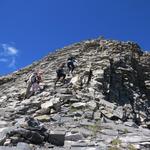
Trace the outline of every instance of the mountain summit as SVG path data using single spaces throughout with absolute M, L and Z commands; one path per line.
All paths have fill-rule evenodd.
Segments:
M 39 61 L 35 62 L 31 65 L 7 76 L 0 77 L 0 150 L 36 150 L 46 150 L 50 149 L 61 150 L 101 150 L 148 149 L 150 148 L 150 62 L 150 53 L 142 51 L 139 45 L 133 42 L 124 42 L 99 38 L 99 39 L 85 41 L 68 46 L 58 50 L 54 53 L 50 54 Z M 60 82 L 54 88 L 54 84 L 56 77 L 56 68 L 62 63 L 66 62 L 68 57 L 70 54 L 74 56 L 78 62 L 73 75 L 66 75 L 66 81 L 65 85 Z M 42 73 L 42 81 L 39 86 L 43 87 L 42 93 L 37 93 L 26 99 L 24 97 L 27 86 L 26 80 L 34 70 L 40 70 Z

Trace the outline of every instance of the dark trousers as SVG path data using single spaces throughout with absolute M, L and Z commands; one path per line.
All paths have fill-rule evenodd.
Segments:
M 57 79 L 56 77 L 55 86 L 56 84 L 60 79 L 61 77 L 63 82 L 65 81 L 66 74 L 59 72 L 57 72 Z
M 69 62 L 68 61 L 67 66 L 69 68 L 69 72 L 70 70 L 72 73 L 75 68 L 74 64 L 72 63 L 74 62 Z

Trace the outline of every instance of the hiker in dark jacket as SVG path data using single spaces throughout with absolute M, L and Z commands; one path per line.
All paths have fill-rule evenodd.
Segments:
M 67 60 L 67 66 L 70 74 L 71 73 L 72 74 L 75 68 L 74 62 L 75 64 L 76 61 L 75 57 L 72 56 L 72 55 L 70 55 Z
M 62 82 L 65 83 L 65 79 L 66 75 L 64 72 L 65 63 L 62 63 L 58 68 L 56 71 L 57 75 L 56 81 L 55 82 L 55 86 L 57 82 L 62 78 Z

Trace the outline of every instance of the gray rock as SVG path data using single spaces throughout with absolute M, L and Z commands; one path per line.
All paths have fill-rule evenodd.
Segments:
M 58 121 L 61 120 L 61 116 L 59 114 L 55 114 L 50 118 L 54 121 Z
M 85 126 L 94 126 L 96 124 L 92 122 L 87 119 L 83 119 L 80 121 L 80 125 Z
M 124 118 L 123 117 L 123 108 L 124 107 L 120 106 L 118 107 L 114 110 L 113 115 L 114 117 L 118 117 L 120 119 Z
M 8 124 L 9 123 L 5 121 L 1 121 L 0 119 L 0 128 L 6 127 Z
M 97 112 L 94 112 L 94 119 L 96 120 L 100 120 L 101 114 L 99 111 L 95 111 Z
M 37 116 L 34 118 L 42 122 L 49 122 L 50 120 L 50 116 L 48 115 L 40 115 L 42 116 Z
M 66 132 L 65 140 L 70 141 L 78 141 L 83 139 L 83 138 L 82 134 L 78 133 L 73 134 L 69 132 L 67 134 Z
M 0 146 L 0 150 L 23 150 L 19 148 L 18 148 L 14 146 L 12 147 L 4 146 Z
M 125 143 L 135 143 L 148 142 L 150 141 L 150 137 L 148 137 L 140 135 L 131 135 L 129 136 L 123 137 L 119 137 L 120 140 Z
M 59 146 L 63 146 L 64 145 L 65 137 L 65 131 L 52 131 L 49 133 L 48 142 L 49 142 L 54 145 Z
M 72 147 L 71 150 L 101 150 L 99 147 L 87 147 L 86 145 L 85 147 Z M 102 150 L 103 150 L 103 149 Z
M 99 142 L 98 144 L 100 149 L 102 150 L 106 150 L 107 148 L 107 144 L 103 142 Z
M 5 142 L 7 138 L 7 134 L 14 130 L 16 128 L 14 127 L 8 127 L 6 128 L 1 128 L 0 131 L 0 146 L 2 146 Z
M 86 111 L 84 114 L 84 118 L 92 120 L 93 118 L 94 120 L 93 116 L 94 118 L 94 112 L 92 111 Z
M 38 132 L 26 130 L 24 129 L 18 129 L 14 130 L 10 132 L 10 136 L 19 135 L 17 136 L 22 137 L 26 139 L 32 143 L 35 144 L 39 144 L 43 143 L 44 139 L 44 136 L 40 135 Z
M 7 100 L 8 99 L 6 95 L 2 95 L 4 96 L 0 97 L 0 103 Z
M 59 101 L 60 103 L 59 99 L 60 101 L 60 98 L 52 98 L 51 100 L 46 102 L 42 104 L 41 105 L 42 110 L 43 109 L 47 109 L 53 107 L 53 105 L 58 103 Z
M 56 91 L 57 93 L 66 94 L 72 94 L 72 91 L 70 89 L 64 88 L 60 88 L 58 89 L 57 87 Z
M 69 103 L 73 103 L 81 101 L 80 100 L 75 98 L 71 98 L 69 101 L 71 102 Z
M 93 135 L 93 132 L 87 129 L 83 128 L 82 128 L 79 130 L 80 132 L 83 136 L 85 138 L 89 137 Z
M 124 125 L 127 126 L 137 128 L 139 127 L 133 122 L 124 122 Z
M 11 141 L 12 143 L 11 139 L 6 139 L 3 145 L 3 146 L 7 146 L 11 145 Z
M 56 95 L 60 97 L 62 101 L 71 100 L 69 99 L 73 98 L 75 97 L 71 94 L 58 94 Z
M 86 105 L 87 104 L 82 102 L 79 102 L 72 104 L 72 107 L 77 109 L 84 108 Z
M 99 104 L 108 108 L 111 110 L 113 110 L 117 107 L 116 106 L 115 104 L 105 100 L 101 99 L 99 103 Z
M 90 109 L 93 110 L 97 107 L 95 106 L 97 106 L 95 101 L 93 100 L 89 102 L 85 105 Z
M 21 142 L 20 141 L 17 145 L 17 148 L 21 150 L 31 150 L 31 146 L 30 148 L 29 144 Z
M 70 123 L 71 124 L 72 123 L 74 119 L 71 117 L 61 117 L 61 122 L 64 123 Z
M 142 149 L 146 149 L 146 150 L 150 149 L 150 142 L 144 142 L 140 143 L 140 148 Z
M 81 117 L 83 115 L 83 111 L 79 110 L 75 111 L 77 112 L 73 112 L 73 115 L 77 117 Z
M 100 131 L 101 133 L 109 136 L 118 136 L 118 131 L 115 131 L 111 129 L 104 129 Z

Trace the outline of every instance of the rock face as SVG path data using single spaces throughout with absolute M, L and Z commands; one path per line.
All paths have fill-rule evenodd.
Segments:
M 59 50 L 54 53 L 50 54 L 38 62 L 35 62 L 31 65 L 12 74 L 0 78 L 0 150 L 10 149 L 11 150 L 16 149 L 21 150 L 23 149 L 27 150 L 40 149 L 76 150 L 123 149 L 150 149 L 150 64 L 150 53 L 144 52 L 141 49 L 136 43 L 130 42 L 122 42 L 113 40 L 98 39 L 94 40 L 90 40 L 77 43 Z M 56 70 L 59 64 L 66 61 L 69 54 L 75 56 L 78 61 L 78 65 L 75 70 L 72 76 L 66 76 L 66 84 L 57 83 L 57 85 L 54 89 L 54 83 L 56 76 Z M 35 69 L 40 69 L 43 73 L 41 86 L 45 87 L 43 91 L 27 99 L 24 99 L 24 94 L 27 87 L 26 83 L 24 82 L 31 73 Z

